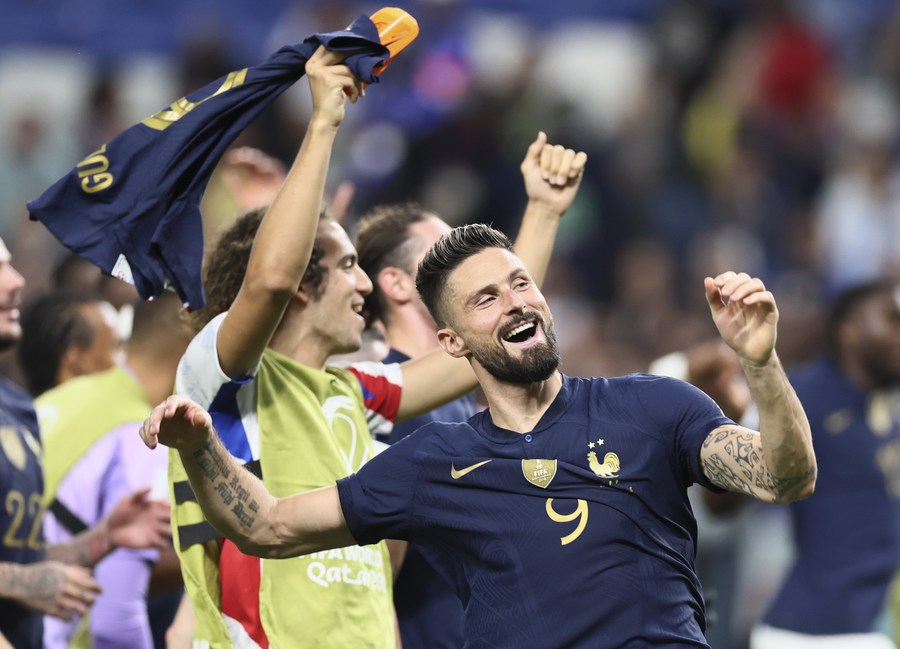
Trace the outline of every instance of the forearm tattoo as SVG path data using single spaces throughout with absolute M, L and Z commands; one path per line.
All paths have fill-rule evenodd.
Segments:
M 196 451 L 193 455 L 198 465 L 202 470 L 205 476 L 209 481 L 214 482 L 220 477 L 226 479 L 230 476 L 230 471 L 224 459 L 217 453 L 211 451 L 207 446 Z
M 24 572 L 24 578 L 21 584 L 31 599 L 51 600 L 60 590 L 62 582 L 62 575 L 56 570 L 45 564 L 38 564 L 35 569 Z
M 217 448 L 205 447 L 194 452 L 193 457 L 204 478 L 212 484 L 212 492 L 235 518 L 242 529 L 249 529 L 254 525 L 259 508 L 258 502 L 252 498 L 249 490 L 241 484 L 241 479 L 247 477 L 253 478 L 249 473 L 245 476 L 235 473 L 230 469 L 226 460 Z
M 42 562 L 28 565 L 0 563 L 0 597 L 35 600 L 52 599 L 60 588 L 62 576 L 51 564 Z
M 102 524 L 82 532 L 63 543 L 48 545 L 46 551 L 46 558 L 69 564 L 79 565 L 85 567 L 92 567 L 108 554 L 112 548 L 105 528 Z
M 39 601 L 51 601 L 61 589 L 63 579 L 63 575 L 53 564 L 43 561 L 27 565 L 7 563 L 0 563 L 0 597 L 19 600 L 27 604 L 32 605 Z
M 798 476 L 777 476 L 772 474 L 763 458 L 758 436 L 750 432 L 744 432 L 737 428 L 727 428 L 707 438 L 702 445 L 705 450 L 703 464 L 704 473 L 713 483 L 722 488 L 758 497 L 764 494 L 770 494 L 773 501 L 790 500 L 801 492 L 816 470 L 810 469 Z

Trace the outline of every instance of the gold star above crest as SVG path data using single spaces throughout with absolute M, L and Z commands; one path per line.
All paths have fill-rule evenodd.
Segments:
M 605 442 L 602 438 L 598 438 L 597 443 L 598 446 L 603 446 Z
M 589 442 L 588 446 L 590 448 L 588 449 L 593 449 L 595 446 L 594 442 Z

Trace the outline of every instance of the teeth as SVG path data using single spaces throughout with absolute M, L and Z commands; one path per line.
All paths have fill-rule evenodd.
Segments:
M 357 313 L 361 313 L 363 306 L 361 305 L 355 305 L 351 308 L 353 308 L 353 311 Z
M 518 326 L 506 334 L 504 337 L 507 340 L 520 333 L 534 327 L 534 323 L 529 322 Z

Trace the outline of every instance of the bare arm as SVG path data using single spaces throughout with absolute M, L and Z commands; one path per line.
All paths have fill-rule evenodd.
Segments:
M 541 131 L 529 148 L 520 166 L 528 200 L 514 247 L 517 256 L 522 259 L 530 275 L 538 286 L 542 284 L 549 264 L 557 231 L 562 218 L 572 205 L 581 183 L 587 159 L 586 153 L 548 144 L 546 134 Z
M 441 348 L 402 363 L 403 388 L 396 421 L 404 421 L 432 410 L 464 395 L 477 387 L 477 380 L 467 358 L 454 358 L 445 353 Z
M 65 543 L 48 546 L 46 552 L 47 558 L 69 564 L 92 567 L 113 550 L 119 547 L 138 549 L 153 547 L 160 548 L 164 546 L 171 532 L 169 524 L 170 508 L 167 502 L 148 500 L 149 488 L 140 490 L 122 498 L 107 518 L 103 519 L 98 525 L 74 537 Z
M 385 542 L 387 546 L 390 558 L 392 578 L 395 585 L 403 564 L 408 547 L 408 542 L 396 539 L 386 539 Z M 402 640 L 396 608 L 392 607 L 394 619 L 397 649 L 402 649 Z
M 165 635 L 166 649 L 191 649 L 193 645 L 194 631 L 196 625 L 194 611 L 189 597 L 186 592 L 182 597 L 181 602 L 174 618 Z
M 344 115 L 345 96 L 354 103 L 359 95 L 359 84 L 348 68 L 340 63 L 343 57 L 320 47 L 305 66 L 313 98 L 313 115 L 297 156 L 282 186 L 263 219 L 254 242 L 243 283 L 218 333 L 217 350 L 221 367 L 231 378 L 243 378 L 255 366 L 275 331 L 291 298 L 296 293 L 310 257 L 315 238 L 333 142 Z
M 76 614 L 83 615 L 94 601 L 100 589 L 87 570 L 79 566 L 68 565 L 55 561 L 44 561 L 38 563 L 26 565 L 4 562 L 0 563 L 0 598 L 14 600 L 23 605 L 45 614 L 69 620 Z
M 245 554 L 267 558 L 285 558 L 322 550 L 356 544 L 344 520 L 336 486 L 325 487 L 280 499 L 274 498 L 259 479 L 239 465 L 223 446 L 212 426 L 210 415 L 198 405 L 185 396 L 170 396 L 166 401 L 155 407 L 141 429 L 141 436 L 148 447 L 155 448 L 159 442 L 177 449 L 200 506 L 208 521 L 224 536 L 230 539 Z
M 587 159 L 587 154 L 547 143 L 547 136 L 541 131 L 529 148 L 520 167 L 524 180 L 528 201 L 514 248 L 538 286 L 543 282 L 552 252 L 559 223 L 573 202 L 581 182 Z M 397 419 L 403 421 L 436 408 L 473 390 L 478 385 L 467 359 L 450 357 L 440 349 L 402 364 L 403 388 Z
M 91 567 L 112 551 L 113 547 L 105 523 L 100 524 L 81 533 L 64 543 L 47 546 L 46 555 L 49 559 L 68 564 Z
M 67 543 L 47 546 L 47 561 L 26 565 L 11 563 L 0 563 L 0 598 L 12 599 L 39 612 L 69 620 L 74 614 L 83 615 L 93 603 L 100 588 L 87 569 L 95 564 L 117 547 L 141 548 L 159 547 L 165 543 L 170 533 L 168 503 L 147 500 L 149 489 L 144 489 L 124 497 L 101 523 L 77 536 Z
M 704 473 L 714 484 L 728 490 L 745 493 L 770 502 L 784 503 L 808 497 L 814 490 L 817 469 L 810 428 L 804 411 L 774 350 L 778 313 L 774 298 L 759 279 L 730 271 L 705 280 L 706 296 L 715 322 L 723 339 L 737 352 L 753 398 L 759 410 L 760 432 L 737 426 L 725 426 L 712 431 L 702 446 L 701 457 Z
M 386 544 L 388 548 L 391 564 L 392 578 L 396 581 L 402 568 L 406 553 L 408 549 L 408 542 L 396 539 L 386 539 Z

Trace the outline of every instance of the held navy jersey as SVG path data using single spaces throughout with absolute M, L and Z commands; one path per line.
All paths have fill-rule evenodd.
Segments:
M 0 514 L 0 561 L 21 564 L 35 563 L 44 559 L 44 544 L 42 530 L 42 516 L 43 476 L 40 461 L 40 447 L 37 421 L 30 396 L 8 380 L 0 378 L 0 497 L 3 501 Z M 11 601 L 0 599 L 0 632 L 17 649 L 40 649 L 42 640 L 42 619 L 40 614 Z
M 31 220 L 39 220 L 69 249 L 99 266 L 104 272 L 134 284 L 142 298 L 151 298 L 161 293 L 170 282 L 186 304 L 195 309 L 205 304 L 200 272 L 203 250 L 200 201 L 212 171 L 229 145 L 270 103 L 304 74 L 305 64 L 320 44 L 333 51 L 351 53 L 344 62 L 362 82 L 378 83 L 374 68 L 388 60 L 389 50 L 381 44 L 376 27 L 367 16 L 361 16 L 345 30 L 310 36 L 302 43 L 282 48 L 262 64 L 236 71 L 172 103 L 169 107 L 126 130 L 78 163 L 76 167 L 28 205 Z
M 815 492 L 810 498 L 789 505 L 799 556 L 763 620 L 771 626 L 815 635 L 861 633 L 874 631 L 891 582 L 900 562 L 900 410 L 896 394 L 868 392 L 848 381 L 831 361 L 821 361 L 792 374 L 791 379 L 811 425 L 819 472 Z
M 496 427 L 485 410 L 463 424 L 430 424 L 386 450 L 354 475 L 338 482 L 341 505 L 350 530 L 360 544 L 383 538 L 401 538 L 417 544 L 455 587 L 465 607 L 465 647 L 522 649 L 554 647 L 608 649 L 707 647 L 702 592 L 694 570 L 696 526 L 685 490 L 695 481 L 711 488 L 700 467 L 700 446 L 713 429 L 732 423 L 705 394 L 685 383 L 669 378 L 635 375 L 613 379 L 565 378 L 560 393 L 530 434 L 521 434 Z

